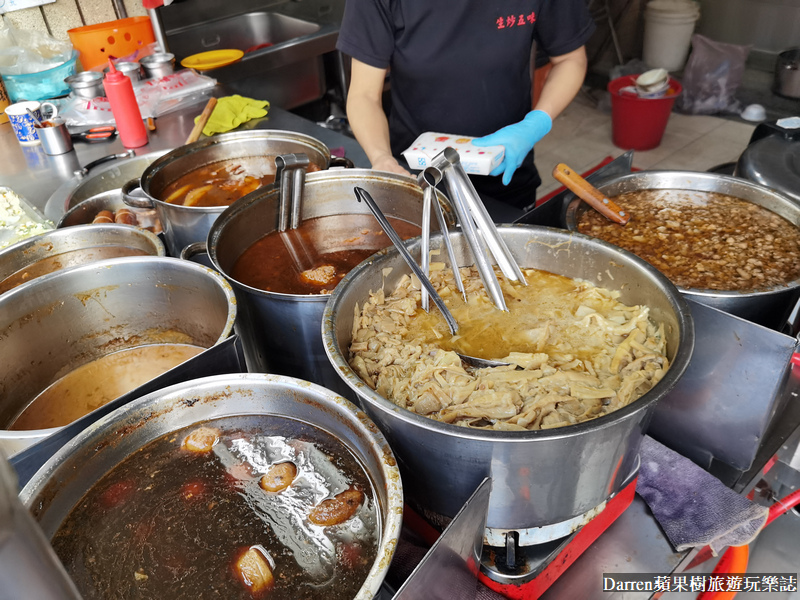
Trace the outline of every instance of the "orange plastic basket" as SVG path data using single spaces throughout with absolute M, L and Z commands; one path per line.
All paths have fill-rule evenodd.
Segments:
M 73 45 L 80 53 L 80 61 L 84 71 L 108 62 L 109 57 L 118 58 L 127 56 L 155 41 L 152 25 L 148 16 L 133 17 L 71 29 L 67 32 Z

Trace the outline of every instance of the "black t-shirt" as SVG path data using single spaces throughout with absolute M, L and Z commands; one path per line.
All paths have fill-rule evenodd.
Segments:
M 531 52 L 533 40 L 549 57 L 566 54 L 585 44 L 595 27 L 583 0 L 507 0 L 502 2 L 467 0 L 347 0 L 337 49 L 375 68 L 390 68 L 392 108 L 389 120 L 392 151 L 396 156 L 408 147 L 420 133 L 427 131 L 482 136 L 522 119 L 531 109 Z
M 469 0 L 346 0 L 345 12 L 336 48 L 370 66 L 390 69 L 392 107 L 389 118 L 391 152 L 397 157 L 422 133 L 428 131 L 475 136 L 483 136 L 522 119 L 531 109 L 531 67 L 533 42 L 549 56 L 563 55 L 584 45 L 595 28 L 584 0 L 506 0 L 501 2 Z M 535 190 L 541 182 L 530 152 L 508 186 L 503 186 L 499 177 L 470 176 L 480 195 L 522 208 L 535 201 Z

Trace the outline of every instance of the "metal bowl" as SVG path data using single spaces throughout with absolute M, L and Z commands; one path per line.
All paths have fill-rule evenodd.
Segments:
M 18 285 L 32 281 L 36 278 L 59 270 L 108 258 L 142 255 L 164 256 L 165 252 L 163 244 L 157 236 L 145 230 L 128 226 L 111 224 L 75 227 L 69 230 L 53 230 L 22 241 L 0 251 L 0 294 Z
M 402 523 L 403 497 L 401 481 L 392 451 L 386 441 L 371 421 L 351 403 L 326 389 L 301 380 L 273 375 L 245 374 L 215 376 L 179 384 L 138 399 L 114 411 L 72 440 L 49 460 L 22 490 L 20 498 L 33 514 L 50 540 L 76 503 L 100 478 L 123 460 L 151 441 L 170 432 L 210 419 L 234 415 L 276 415 L 297 419 L 316 426 L 334 435 L 354 454 L 364 467 L 374 487 L 381 530 L 377 555 L 368 576 L 355 598 L 365 600 L 376 596 L 392 559 L 399 537 Z
M 355 310 L 373 290 L 394 288 L 401 277 L 411 272 L 395 248 L 380 252 L 351 271 L 335 289 L 325 310 L 322 329 L 326 352 L 340 375 L 358 396 L 364 408 L 388 438 L 400 462 L 407 497 L 429 520 L 442 522 L 453 517 L 486 475 L 494 478 L 487 521 L 487 539 L 500 539 L 506 530 L 521 531 L 520 544 L 524 538 L 550 538 L 559 531 L 577 525 L 616 492 L 637 467 L 639 445 L 656 402 L 674 386 L 688 366 L 694 344 L 694 329 L 689 307 L 676 288 L 664 276 L 640 258 L 604 242 L 580 234 L 536 226 L 500 226 L 499 232 L 520 265 L 585 280 L 619 292 L 622 303 L 648 305 L 653 319 L 664 324 L 671 367 L 661 381 L 634 403 L 594 420 L 550 430 L 518 432 L 476 430 L 436 421 L 406 410 L 377 394 L 347 364 Z M 473 263 L 461 234 L 451 235 L 462 265 Z M 419 253 L 419 241 L 410 243 L 412 251 Z M 436 235 L 432 237 L 432 248 L 441 242 Z
M 126 257 L 100 261 L 51 273 L 0 296 L 0 360 L 5 366 L 0 383 L 0 427 L 6 427 L 35 397 L 56 380 L 82 365 L 114 351 L 155 343 L 171 342 L 175 337 L 206 349 L 227 338 L 232 331 L 236 312 L 235 294 L 222 276 L 212 270 L 192 262 L 160 257 Z M 25 431 L 0 430 L 0 450 L 11 455 L 55 432 L 55 428 Z
M 740 178 L 710 173 L 686 171 L 643 171 L 622 176 L 606 181 L 597 188 L 607 196 L 613 197 L 623 193 L 651 189 L 668 189 L 715 192 L 732 196 L 761 206 L 786 219 L 795 226 L 800 227 L 800 205 L 776 191 Z M 786 284 L 755 291 L 727 291 L 690 288 L 679 288 L 687 297 L 706 305 L 774 329 L 781 329 L 800 295 L 800 278 Z M 567 205 L 563 218 L 564 225 L 571 231 L 577 231 L 577 222 L 580 214 L 589 208 L 582 201 L 576 199 Z

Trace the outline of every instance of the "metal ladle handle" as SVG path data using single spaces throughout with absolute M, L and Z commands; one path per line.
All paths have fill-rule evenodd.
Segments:
M 355 186 L 354 191 L 358 201 L 364 201 L 380 224 L 382 228 L 412 271 L 418 278 L 445 319 L 452 335 L 456 334 L 458 330 L 458 325 L 448 308 L 427 277 L 406 248 L 402 240 L 368 192 L 362 188 Z

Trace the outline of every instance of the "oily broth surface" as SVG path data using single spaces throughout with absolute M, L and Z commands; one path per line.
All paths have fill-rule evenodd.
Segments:
M 208 164 L 186 173 L 165 187 L 160 194 L 160 199 L 171 204 L 205 207 L 230 205 L 236 200 L 257 189 L 275 182 L 275 156 L 263 156 L 261 157 L 245 157 L 237 159 L 228 159 Z M 307 167 L 307 172 L 314 172 L 320 170 L 318 166 L 312 163 Z
M 788 284 L 800 277 L 800 229 L 782 217 L 756 204 L 720 193 L 684 190 L 660 190 L 655 189 L 624 193 L 612 199 L 632 215 L 630 222 L 623 227 L 610 222 L 594 210 L 586 210 L 579 217 L 577 227 L 579 232 L 599 238 L 632 252 L 650 263 L 680 287 L 729 291 L 748 291 Z
M 54 549 L 86 600 L 123 598 L 172 599 L 222 598 L 240 600 L 263 597 L 273 600 L 352 599 L 366 577 L 376 555 L 380 526 L 373 486 L 360 463 L 342 443 L 320 429 L 297 420 L 267 415 L 226 417 L 201 424 L 221 431 L 219 441 L 209 453 L 191 453 L 181 448 L 182 441 L 198 424 L 156 439 L 121 463 L 94 485 L 70 513 L 53 538 Z M 311 524 L 307 517 L 310 508 L 325 499 L 355 485 L 366 497 L 354 516 L 340 525 L 324 527 Z M 256 546 L 271 559 L 275 581 L 273 588 L 262 594 L 252 594 L 237 577 L 233 565 L 244 550 Z M 293 483 L 282 492 L 270 493 L 259 487 L 259 477 L 273 464 L 291 460 L 299 471 Z
M 40 393 L 10 425 L 8 430 L 35 430 L 64 426 L 134 389 L 202 352 L 206 348 L 185 344 L 167 343 L 141 346 L 119 351 L 100 357 L 69 372 Z
M 351 269 L 376 252 L 391 245 L 391 240 L 385 235 L 376 219 L 370 214 L 345 214 L 320 217 L 303 221 L 297 229 L 284 232 L 272 232 L 252 244 L 237 260 L 231 272 L 233 278 L 251 287 L 268 291 L 291 294 L 329 294 Z M 335 273 L 328 282 L 321 283 L 311 282 L 301 276 L 304 271 L 319 268 L 328 265 L 333 266 Z M 420 227 L 392 217 L 387 218 L 403 240 L 420 235 Z

